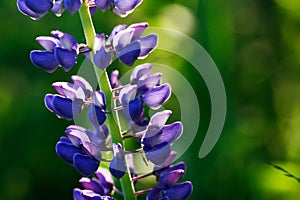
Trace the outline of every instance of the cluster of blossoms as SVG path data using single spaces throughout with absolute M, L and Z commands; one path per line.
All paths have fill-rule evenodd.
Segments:
M 125 192 L 116 188 L 113 177 L 121 182 L 122 187 L 130 187 L 134 196 L 148 192 L 146 199 L 151 200 L 183 200 L 189 197 L 192 192 L 192 185 L 189 181 L 177 183 L 185 175 L 186 168 L 185 163 L 171 164 L 177 153 L 171 150 L 171 146 L 182 134 L 184 125 L 179 121 L 166 124 L 172 112 L 168 110 L 157 112 L 150 117 L 145 113 L 148 109 L 157 110 L 168 100 L 171 94 L 171 86 L 167 83 L 163 83 L 161 73 L 151 73 L 152 64 L 146 63 L 136 66 L 133 70 L 128 84 L 122 85 L 119 80 L 119 72 L 116 70 L 111 73 L 110 79 L 99 83 L 100 88 L 108 85 L 108 90 L 94 90 L 88 81 L 82 77 L 75 75 L 71 76 L 72 82 L 56 82 L 52 85 L 58 94 L 46 94 L 44 100 L 46 107 L 58 117 L 67 120 L 72 120 L 76 116 L 80 114 L 83 109 L 88 108 L 88 118 L 91 129 L 75 125 L 68 126 L 65 132 L 66 136 L 62 136 L 57 143 L 55 149 L 58 156 L 76 169 L 84 177 L 79 180 L 84 189 L 74 188 L 73 195 L 75 200 L 97 199 L 108 200 L 113 199 L 115 193 L 122 195 L 127 199 Z M 121 25 L 114 27 L 110 35 L 106 38 L 104 33 L 94 35 L 93 47 L 89 47 L 85 44 L 78 44 L 74 37 L 69 34 L 56 30 L 51 32 L 51 36 L 40 36 L 35 39 L 45 50 L 33 50 L 30 54 L 30 59 L 34 65 L 50 73 L 61 67 L 64 71 L 68 71 L 76 64 L 79 54 L 84 54 L 94 65 L 95 69 L 102 70 L 106 73 L 106 68 L 116 59 L 128 66 L 132 66 L 137 59 L 143 59 L 156 48 L 158 40 L 156 34 L 142 35 L 144 30 L 148 27 L 148 23 L 137 23 L 129 26 Z M 137 6 L 141 4 L 142 0 L 96 0 L 92 1 L 74 0 L 17 0 L 19 11 L 37 20 L 50 11 L 60 15 L 65 9 L 72 14 L 79 10 L 83 4 L 88 7 L 87 12 L 91 12 L 95 7 L 104 11 L 109 8 L 114 12 L 123 17 L 132 12 Z M 135 168 L 133 154 L 142 152 L 145 156 L 147 161 L 151 162 L 154 167 L 150 173 L 138 175 Z M 139 180 L 151 175 L 156 177 L 157 183 L 153 188 L 135 192 L 133 184 L 124 186 L 123 178 L 127 178 L 131 182 L 137 184 Z M 122 133 L 120 124 L 117 125 L 111 119 L 114 111 L 117 116 L 122 113 L 128 122 L 128 130 Z M 136 150 L 126 151 L 125 146 L 127 138 L 135 140 L 139 146 Z M 111 92 L 115 108 L 111 108 L 110 99 L 106 99 L 108 94 L 103 91 Z M 114 129 L 115 124 L 118 129 Z

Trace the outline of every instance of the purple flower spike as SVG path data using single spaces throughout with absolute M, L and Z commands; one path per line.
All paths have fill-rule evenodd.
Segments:
M 82 2 L 82 0 L 64 0 L 64 6 L 66 9 L 67 10 L 72 14 L 73 14 L 78 11 L 81 6 Z
M 18 0 L 17 3 L 18 8 L 20 12 L 34 19 L 39 19 L 49 12 L 53 6 L 53 1 L 49 0 Z
M 113 144 L 113 149 L 114 157 L 110 164 L 109 169 L 111 173 L 115 178 L 119 179 L 123 177 L 127 169 L 124 158 L 124 154 L 123 149 L 121 144 Z

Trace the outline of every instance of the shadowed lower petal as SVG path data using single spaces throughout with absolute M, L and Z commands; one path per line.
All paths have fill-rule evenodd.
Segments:
M 59 64 L 66 72 L 68 71 L 76 64 L 77 60 L 77 56 L 76 52 L 72 51 L 70 51 L 67 49 L 62 48 L 58 47 L 56 47 L 54 51 L 55 58 Z
M 160 165 L 163 164 L 170 154 L 171 150 L 171 147 L 169 143 L 165 142 L 160 144 L 159 144 L 155 146 L 151 149 L 148 151 L 146 151 L 146 156 L 150 161 L 156 165 Z
M 56 60 L 54 54 L 50 52 L 46 51 L 34 50 L 30 52 L 30 58 L 32 63 L 39 68 L 43 69 L 48 72 L 50 73 L 54 72 L 57 68 L 59 64 Z
M 84 176 L 89 176 L 94 173 L 97 169 L 99 164 L 99 161 L 96 160 L 89 157 L 89 156 L 78 153 L 76 153 L 73 157 L 73 164 L 77 171 L 78 171 Z
M 183 183 L 177 184 L 170 188 L 165 191 L 165 197 L 166 195 L 169 199 L 176 200 L 184 200 L 188 198 L 191 194 L 193 189 L 191 182 L 188 181 Z
M 151 35 L 148 35 L 144 37 L 139 40 L 140 42 L 140 47 L 141 49 L 139 57 L 141 59 L 147 57 L 148 54 L 150 53 L 157 47 L 158 39 L 157 35 L 153 34 L 149 34 Z
M 77 11 L 78 11 L 81 6 L 82 2 L 82 0 L 64 0 L 64 6 L 66 9 L 67 10 L 72 14 L 73 14 Z

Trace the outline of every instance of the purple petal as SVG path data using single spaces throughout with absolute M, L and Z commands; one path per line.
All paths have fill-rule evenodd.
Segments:
M 124 11 L 130 11 L 137 7 L 142 1 L 143 0 L 114 0 L 115 6 Z
M 55 58 L 54 54 L 50 52 L 46 51 L 33 50 L 30 54 L 30 58 L 32 63 L 39 68 L 43 69 L 48 72 L 50 73 L 54 72 L 57 68 L 59 64 L 58 63 Z
M 149 34 L 151 35 L 148 35 L 144 37 L 139 40 L 140 44 L 141 51 L 140 52 L 139 59 L 144 59 L 142 58 L 148 57 L 146 56 L 150 53 L 157 47 L 158 39 L 157 35 L 153 34 Z
M 143 99 L 144 103 L 145 103 L 151 108 L 157 110 L 155 109 L 159 109 L 162 104 L 166 101 L 167 101 L 171 94 L 171 88 L 169 84 L 165 84 L 158 86 L 149 91 L 145 94 L 143 95 Z
M 141 42 L 135 41 L 129 44 L 119 51 L 117 51 L 117 55 L 119 60 L 123 63 L 129 66 L 132 66 L 137 59 L 140 55 L 141 49 L 140 50 L 141 46 L 140 43 Z
M 46 36 L 40 36 L 36 38 L 36 41 L 43 47 L 48 51 L 50 52 L 54 52 L 54 49 L 55 47 L 60 45 L 60 41 L 57 39 L 52 37 Z
M 100 10 L 104 11 L 109 8 L 112 2 L 112 0 L 95 0 L 95 5 L 96 3 L 97 8 L 102 9 Z
M 176 164 L 175 165 L 169 166 L 169 168 L 162 169 L 156 172 L 157 175 L 162 176 L 163 176 L 163 175 L 175 170 L 181 170 L 186 171 L 186 166 L 184 162 L 180 162 Z
M 65 132 L 68 137 L 71 141 L 74 146 L 79 147 L 85 141 L 90 141 L 90 139 L 86 133 L 87 130 L 81 127 L 74 125 L 72 125 L 67 127 Z
M 177 184 L 174 186 L 170 188 L 165 191 L 165 197 L 166 195 L 169 199 L 176 200 L 184 200 L 188 198 L 191 194 L 193 189 L 192 183 L 188 181 L 183 183 Z
M 83 196 L 85 200 L 102 200 L 103 198 L 104 197 L 100 197 L 102 196 L 98 194 L 93 191 L 89 190 L 82 190 L 82 196 Z
M 89 97 L 91 92 L 93 91 L 93 89 L 91 85 L 90 85 L 88 81 L 86 81 L 83 77 L 74 75 L 70 78 L 73 80 L 74 84 L 82 88 L 83 88 L 84 91 L 86 95 L 86 97 Z
M 59 95 L 55 95 L 47 94 L 44 99 L 46 107 L 52 112 L 54 112 L 58 117 L 63 118 L 67 120 L 70 120 L 74 118 L 72 117 L 76 115 L 81 111 L 82 107 L 82 102 L 73 102 L 69 99 L 61 96 Z
M 54 4 L 51 10 L 54 14 L 55 12 L 55 15 L 59 17 L 63 13 L 65 9 L 63 5 L 63 0 L 55 0 L 54 3 Z
M 66 9 L 67 10 L 72 14 L 73 14 L 77 11 L 78 11 L 81 6 L 82 2 L 82 0 L 64 0 L 64 6 Z
M 89 120 L 94 127 L 97 127 L 103 124 L 106 119 L 106 114 L 103 110 L 103 109 L 98 106 L 97 106 L 93 104 L 91 105 L 90 105 L 88 113 Z
M 73 157 L 73 164 L 77 171 L 78 171 L 84 176 L 88 176 L 95 172 L 97 170 L 99 163 L 100 162 L 96 160 L 89 157 L 89 156 L 78 153 L 76 153 Z
M 172 111 L 170 110 L 163 110 L 165 111 L 158 112 L 153 115 L 150 120 L 149 124 L 152 126 L 158 127 L 160 129 L 163 127 L 172 113 Z
M 73 191 L 73 199 L 76 200 L 85 200 L 85 199 L 82 195 L 82 190 L 77 188 L 76 187 Z
M 96 34 L 94 40 L 94 49 L 93 49 L 95 52 L 100 50 L 101 48 L 105 46 L 105 34 L 101 33 L 103 34 Z
M 133 70 L 131 74 L 130 79 L 131 84 L 136 84 L 139 79 L 143 76 L 150 73 L 151 70 L 153 65 L 150 63 L 147 63 L 143 64 L 136 66 Z
M 64 160 L 68 163 L 72 165 L 73 165 L 73 158 L 74 154 L 79 153 L 83 153 L 79 150 L 81 149 L 76 148 L 73 144 L 67 143 L 64 141 L 60 140 L 56 145 L 55 150 L 56 148 L 56 152 L 59 157 Z M 66 140 L 66 138 L 63 139 Z
M 111 173 L 115 178 L 119 179 L 123 177 L 127 169 L 124 158 L 124 154 L 122 146 L 119 143 L 118 145 L 114 144 L 113 145 L 113 149 L 114 157 L 110 164 L 109 169 Z
M 104 47 L 101 47 L 99 51 L 97 51 L 93 58 L 93 60 L 97 67 L 98 67 L 103 70 L 107 68 L 110 65 L 111 61 L 111 57 L 110 53 L 107 52 Z
M 108 195 L 112 190 L 114 185 L 114 181 L 110 173 L 107 169 L 100 167 L 99 167 L 97 171 L 96 170 L 95 174 L 98 179 L 99 184 L 101 184 L 104 190 L 104 195 Z
M 144 94 L 153 88 L 158 84 L 160 83 L 162 75 L 161 73 L 152 73 L 154 74 L 145 75 L 139 78 L 137 82 L 138 91 L 140 94 Z
M 43 13 L 38 13 L 34 11 L 29 8 L 28 7 L 25 2 L 27 0 L 18 0 L 17 2 L 17 6 L 20 12 L 36 20 L 37 20 L 44 16 L 47 12 Z
M 119 86 L 120 85 L 119 80 L 119 72 L 118 70 L 114 70 L 110 75 L 110 83 L 112 88 L 115 88 Z
M 126 25 L 118 25 L 114 27 L 108 39 L 108 41 L 111 45 L 113 42 L 113 40 L 115 36 L 116 35 L 121 31 L 126 29 Z M 102 0 L 98 0 L 100 1 Z
M 173 124 L 167 125 L 162 128 L 162 133 L 160 137 L 159 142 L 167 142 L 171 144 L 177 139 L 181 136 L 183 129 L 182 123 L 180 122 L 174 122 Z
M 56 47 L 54 52 L 55 56 L 55 58 L 59 64 L 65 70 L 63 71 L 68 71 L 76 64 L 77 60 L 77 54 L 73 51 L 69 51 L 69 50 L 58 47 Z
M 101 161 L 102 157 L 102 154 L 98 147 L 94 144 L 88 141 L 83 141 L 83 146 L 84 148 L 88 153 L 89 154 L 99 161 Z
M 83 89 L 78 86 L 77 85 L 66 82 L 56 82 L 52 84 L 52 85 L 57 92 L 63 96 L 64 96 L 71 99 L 71 100 L 82 99 L 80 100 L 85 100 L 85 94 L 83 90 Z
M 133 121 L 135 121 L 139 119 L 141 113 L 143 108 L 142 106 L 142 102 L 140 97 L 136 97 L 135 99 L 128 104 L 129 105 L 124 108 L 124 113 L 126 116 L 128 118 Z
M 124 29 L 126 30 L 122 30 L 117 33 L 113 38 L 113 44 L 112 44 L 114 48 L 116 51 L 120 51 L 123 48 L 131 43 L 133 35 L 134 35 L 134 30 L 132 29 Z
M 180 169 L 172 171 L 171 171 L 161 176 L 159 181 L 162 186 L 167 188 L 172 186 L 176 184 L 183 176 L 185 172 L 184 170 Z
M 84 177 L 79 180 L 79 181 L 84 188 L 88 190 L 94 191 L 94 192 L 99 194 L 102 195 L 104 194 L 104 190 L 102 186 L 103 185 L 100 185 L 96 178 L 89 179 L 91 178 L 88 178 Z
M 160 186 L 155 186 L 148 194 L 146 198 L 146 200 L 158 200 L 162 199 L 159 197 L 161 197 L 161 193 L 163 190 L 164 189 Z
M 170 168 L 170 165 L 175 158 L 177 153 L 175 152 L 177 151 L 171 151 L 171 152 L 169 156 L 161 166 L 154 166 L 153 171 L 156 173 L 154 174 L 159 174 L 159 175 L 165 171 L 166 170 Z M 182 169 L 185 170 L 185 169 L 186 168 Z
M 126 86 L 122 89 L 121 90 L 119 95 L 119 99 L 123 107 L 127 106 L 128 105 L 130 101 L 134 100 L 136 95 L 136 85 L 129 85 L 127 86 Z
M 135 40 L 139 39 L 144 31 L 148 26 L 148 23 L 146 22 L 142 22 L 144 23 L 139 23 L 133 24 L 128 27 L 128 29 L 134 29 L 133 41 L 134 40 Z
M 104 110 L 106 109 L 106 104 L 105 95 L 101 90 L 97 90 L 99 91 L 95 91 L 92 95 L 92 98 L 94 102 L 94 104 L 100 107 Z
M 163 164 L 170 154 L 171 150 L 170 144 L 166 142 L 159 144 L 155 146 L 155 147 L 150 150 L 146 152 L 146 156 L 150 161 L 156 165 L 160 165 Z
M 51 0 L 38 0 L 40 1 L 34 0 L 25 0 L 25 3 L 28 8 L 33 11 L 37 13 L 45 13 L 49 11 L 53 6 L 53 1 Z

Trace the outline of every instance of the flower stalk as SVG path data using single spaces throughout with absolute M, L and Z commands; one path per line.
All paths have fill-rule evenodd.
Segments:
M 79 13 L 86 40 L 88 47 L 92 49 L 94 45 L 95 31 L 91 17 L 88 4 L 87 2 L 84 2 L 79 10 Z M 112 110 L 111 102 L 112 96 L 112 89 L 110 85 L 108 75 L 105 69 L 104 72 L 96 66 L 92 60 L 97 77 L 100 88 L 104 93 L 106 97 L 107 106 L 107 110 Z M 136 197 L 133 184 L 131 181 L 128 165 L 126 165 L 127 169 L 124 176 L 120 180 L 121 185 L 123 194 L 125 200 L 135 200 Z M 121 135 L 120 130 L 114 117 L 112 112 L 107 113 L 107 119 L 106 123 L 111 134 L 113 144 L 114 143 L 120 143 L 124 147 L 123 141 Z M 90 51 L 91 57 L 95 55 L 94 51 Z

